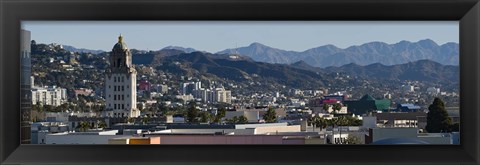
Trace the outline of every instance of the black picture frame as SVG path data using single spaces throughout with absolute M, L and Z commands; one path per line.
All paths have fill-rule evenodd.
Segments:
M 480 64 L 479 51 L 480 5 L 477 0 L 138 0 L 119 0 L 115 1 L 97 0 L 1 0 L 0 5 L 1 20 L 0 43 L 0 92 L 0 162 L 6 164 L 211 164 L 365 164 L 480 164 L 479 125 Z M 366 20 L 407 20 L 411 21 L 448 20 L 460 20 L 460 55 L 461 145 L 402 145 L 398 146 L 384 145 L 289 145 L 285 146 L 271 145 L 163 145 L 159 146 L 149 145 L 20 145 L 20 20 L 263 20 Z

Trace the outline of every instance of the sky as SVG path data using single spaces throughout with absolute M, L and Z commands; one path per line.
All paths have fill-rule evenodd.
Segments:
M 285 50 L 301 51 L 329 44 L 342 48 L 377 41 L 393 44 L 404 40 L 414 42 L 425 39 L 431 39 L 440 45 L 450 42 L 459 43 L 459 21 L 453 21 L 22 21 L 22 28 L 31 31 L 31 38 L 37 42 L 46 44 L 55 43 L 88 49 L 110 51 L 118 40 L 120 33 L 124 37 L 124 41 L 130 49 L 151 50 L 159 50 L 167 46 L 175 46 L 188 47 L 213 53 L 226 49 L 247 46 L 254 42 Z

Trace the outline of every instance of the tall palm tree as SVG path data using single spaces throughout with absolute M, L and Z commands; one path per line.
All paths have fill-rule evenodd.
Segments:
M 324 129 L 328 126 L 328 124 L 327 120 L 324 120 L 326 119 L 320 117 L 316 117 L 314 121 L 315 125 L 315 126 L 320 128 L 320 132 L 321 131 Z

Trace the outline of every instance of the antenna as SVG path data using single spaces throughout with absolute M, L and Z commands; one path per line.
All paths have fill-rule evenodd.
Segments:
M 238 53 L 238 44 L 236 42 L 235 55 L 239 54 Z

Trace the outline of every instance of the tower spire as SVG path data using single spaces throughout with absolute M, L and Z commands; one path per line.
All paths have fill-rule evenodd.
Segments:
M 123 42 L 123 37 L 121 33 L 120 34 L 118 38 L 118 42 L 121 43 Z

